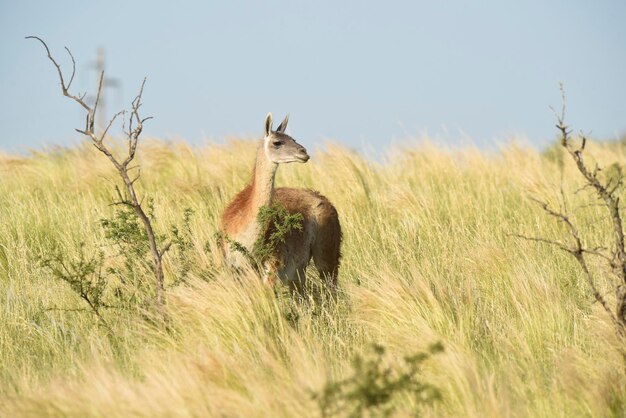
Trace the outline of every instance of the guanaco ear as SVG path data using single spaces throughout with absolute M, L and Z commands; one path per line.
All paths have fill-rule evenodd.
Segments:
M 289 118 L 289 115 L 287 114 L 282 122 L 281 122 L 276 131 L 283 134 L 287 126 Z
M 267 114 L 265 121 L 265 135 L 266 137 L 270 135 L 272 130 L 272 126 L 273 120 L 271 112 Z

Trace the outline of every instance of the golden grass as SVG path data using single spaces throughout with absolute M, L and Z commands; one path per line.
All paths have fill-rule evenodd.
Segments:
M 313 188 L 327 196 L 337 207 L 344 232 L 341 295 L 338 305 L 315 309 L 274 295 L 249 273 L 237 282 L 230 271 L 218 266 L 216 277 L 208 282 L 196 277 L 168 292 L 167 309 L 171 322 L 169 331 L 159 329 L 132 312 L 106 311 L 116 338 L 111 338 L 89 313 L 45 309 L 82 307 L 81 302 L 63 283 L 54 279 L 38 262 L 55 247 L 73 253 L 83 241 L 90 248 L 107 247 L 98 220 L 112 213 L 111 202 L 116 175 L 106 159 L 87 144 L 68 149 L 54 149 L 22 157 L 0 155 L 0 416 L 197 417 L 211 416 L 272 417 L 320 416 L 311 394 L 331 378 L 339 378 L 350 371 L 350 359 L 374 341 L 385 345 L 394 358 L 420 351 L 440 340 L 446 349 L 425 363 L 424 378 L 442 389 L 443 401 L 421 411 L 424 416 L 494 417 L 517 416 L 567 417 L 576 416 L 623 416 L 626 412 L 626 377 L 611 324 L 600 306 L 596 305 L 573 259 L 553 248 L 509 236 L 518 233 L 554 238 L 565 237 L 565 231 L 527 198 L 530 194 L 558 204 L 560 177 L 558 150 L 546 156 L 514 143 L 491 155 L 474 149 L 448 150 L 426 143 L 391 150 L 384 162 L 371 162 L 333 143 L 315 153 L 310 163 L 280 167 L 277 184 Z M 141 189 L 155 200 L 158 228 L 162 233 L 181 220 L 184 208 L 194 209 L 192 262 L 199 270 L 220 264 L 219 253 L 204 250 L 207 241 L 213 249 L 220 211 L 249 178 L 255 146 L 246 140 L 195 148 L 183 143 L 146 142 L 140 144 Z M 588 243 L 606 242 L 610 233 L 601 208 L 587 207 L 574 212 Z M 582 185 L 571 162 L 564 158 L 565 188 L 572 208 L 591 201 L 584 193 L 573 194 Z M 624 147 L 591 144 L 589 152 L 605 165 L 626 163 Z M 410 398 L 398 399 L 397 416 L 410 416 L 414 406 Z M 165 270 L 172 282 L 177 260 L 169 259 Z

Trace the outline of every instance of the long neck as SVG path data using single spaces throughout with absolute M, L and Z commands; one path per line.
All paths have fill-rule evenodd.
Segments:
M 255 216 L 263 205 L 271 205 L 274 192 L 274 180 L 278 164 L 268 161 L 263 144 L 257 150 L 257 155 L 251 183 L 252 188 L 251 203 L 251 211 Z
M 242 214 L 241 224 L 243 228 L 235 236 L 236 240 L 250 250 L 262 232 L 261 227 L 258 221 L 258 214 L 261 207 L 272 204 L 274 189 L 274 179 L 278 165 L 267 160 L 263 143 L 258 150 L 255 166 L 252 175 L 251 183 L 244 189 L 245 197 Z

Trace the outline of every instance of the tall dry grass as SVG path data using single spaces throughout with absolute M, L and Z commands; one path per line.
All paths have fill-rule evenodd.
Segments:
M 581 184 L 572 164 L 557 151 L 543 154 L 514 144 L 490 154 L 473 149 L 447 150 L 428 143 L 392 149 L 383 162 L 373 162 L 331 143 L 307 164 L 281 166 L 276 184 L 315 188 L 337 206 L 344 234 L 339 303 L 316 308 L 277 295 L 261 285 L 251 272 L 238 280 L 221 265 L 214 238 L 221 209 L 249 178 L 255 145 L 244 141 L 195 148 L 182 143 L 142 142 L 141 146 L 142 190 L 155 199 L 157 226 L 161 233 L 180 221 L 184 208 L 192 208 L 193 271 L 211 268 L 216 277 L 205 281 L 193 273 L 189 283 L 168 290 L 169 329 L 157 328 L 136 312 L 106 310 L 105 315 L 115 333 L 112 338 L 89 313 L 63 310 L 82 306 L 77 296 L 38 263 L 55 248 L 74 253 L 82 241 L 92 250 L 108 246 L 98 220 L 112 214 L 111 202 L 116 175 L 109 162 L 88 145 L 38 152 L 26 157 L 0 156 L 0 416 L 202 417 L 206 416 L 277 417 L 320 416 L 311 394 L 329 380 L 344 376 L 351 371 L 351 358 L 374 342 L 385 345 L 394 358 L 420 351 L 440 340 L 446 349 L 425 363 L 424 379 L 442 389 L 442 401 L 420 411 L 426 416 L 498 417 L 503 416 L 624 416 L 626 412 L 626 380 L 610 322 L 592 297 L 574 261 L 556 249 L 510 237 L 516 232 L 553 238 L 564 237 L 566 232 L 528 199 L 529 194 L 557 203 L 562 167 L 571 208 L 589 203 L 586 193 L 573 193 Z M 585 206 L 574 213 L 590 245 L 604 241 L 609 233 L 601 207 Z M 589 151 L 605 165 L 626 163 L 624 147 L 594 144 Z M 410 396 L 396 399 L 397 416 L 410 416 L 415 406 Z M 168 281 L 174 281 L 177 260 L 168 259 Z

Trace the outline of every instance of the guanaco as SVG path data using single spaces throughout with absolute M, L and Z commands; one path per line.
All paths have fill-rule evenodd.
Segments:
M 288 121 L 288 114 L 275 131 L 272 128 L 272 114 L 268 113 L 265 120 L 264 138 L 260 141 L 250 182 L 244 189 L 239 192 L 226 208 L 222 216 L 222 230 L 231 242 L 239 243 L 249 251 L 260 236 L 266 234 L 259 222 L 258 215 L 260 208 L 277 203 L 283 205 L 290 214 L 299 213 L 303 217 L 302 228 L 291 230 L 263 267 L 263 282 L 272 285 L 277 279 L 289 285 L 292 290 L 302 291 L 306 283 L 306 268 L 312 258 L 321 278 L 330 286 L 331 292 L 336 290 L 340 256 L 341 230 L 337 211 L 328 199 L 314 190 L 283 187 L 274 188 L 275 176 L 279 165 L 293 162 L 306 163 L 309 159 L 306 149 L 285 133 Z M 245 259 L 241 252 L 224 243 L 224 249 L 227 261 L 231 266 L 241 266 Z

